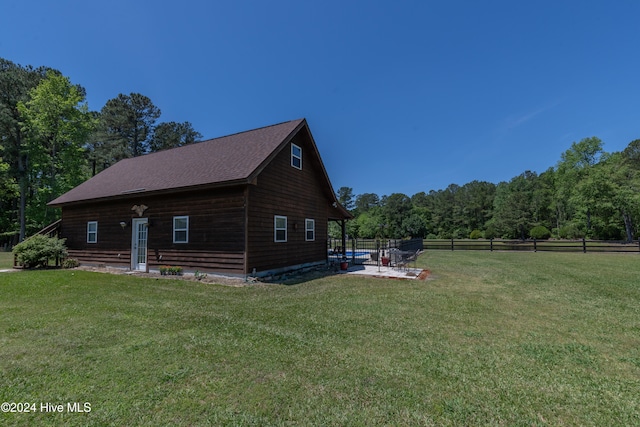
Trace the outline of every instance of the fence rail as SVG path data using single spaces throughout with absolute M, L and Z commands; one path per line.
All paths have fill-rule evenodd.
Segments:
M 483 239 L 474 240 L 468 239 L 428 239 L 424 241 L 424 250 L 477 250 L 500 251 L 523 251 L 540 252 L 547 251 L 570 252 L 611 252 L 640 253 L 640 242 L 636 241 L 631 243 L 626 242 L 608 241 L 588 240 L 584 239 L 580 240 L 511 240 L 491 239 L 487 240 Z

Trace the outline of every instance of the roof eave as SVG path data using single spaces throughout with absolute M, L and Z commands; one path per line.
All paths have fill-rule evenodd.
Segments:
M 227 181 L 216 183 L 212 183 L 189 186 L 164 189 L 121 194 L 87 199 L 75 200 L 67 202 L 55 203 L 55 200 L 48 203 L 48 206 L 55 207 L 63 207 L 82 204 L 120 200 L 134 199 L 138 197 L 149 197 L 159 195 L 164 195 L 220 188 L 246 185 L 250 183 L 250 179 L 244 178 L 240 179 Z

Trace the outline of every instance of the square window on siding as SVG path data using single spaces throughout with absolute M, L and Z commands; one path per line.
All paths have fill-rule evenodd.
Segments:
M 302 170 L 302 148 L 292 143 L 291 146 L 291 163 L 292 167 Z
M 87 243 L 97 243 L 97 236 L 98 222 L 96 221 L 89 221 L 87 224 Z
M 307 219 L 306 218 L 305 223 L 306 241 L 314 241 L 315 239 L 315 220 L 311 219 Z
M 189 217 L 187 216 L 177 216 L 173 218 L 173 243 L 188 243 L 188 239 Z
M 274 218 L 274 242 L 287 242 L 287 216 L 277 216 L 277 214 Z

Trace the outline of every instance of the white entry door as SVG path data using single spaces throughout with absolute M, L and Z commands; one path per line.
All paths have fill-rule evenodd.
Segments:
M 148 227 L 148 218 L 136 218 L 132 220 L 132 262 L 131 260 L 132 270 L 142 271 L 146 271 L 147 255 Z

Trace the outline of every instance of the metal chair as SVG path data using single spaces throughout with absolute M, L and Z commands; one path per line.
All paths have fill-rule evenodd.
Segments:
M 403 256 L 403 252 L 398 249 L 392 248 L 394 249 L 390 249 L 389 253 L 391 262 L 391 266 L 394 267 L 399 270 L 403 268 L 406 268 L 406 262 Z
M 417 259 L 419 251 L 420 250 L 415 250 L 417 251 L 407 251 L 405 260 L 407 265 L 413 263 L 414 268 L 418 267 L 417 266 Z

